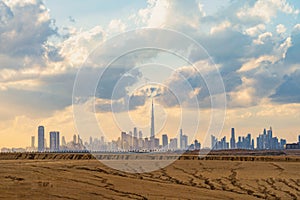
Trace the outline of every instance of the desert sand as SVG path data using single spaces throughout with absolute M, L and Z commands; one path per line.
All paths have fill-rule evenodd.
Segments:
M 23 158 L 0 160 L 0 198 L 5 199 L 300 199 L 300 163 L 297 158 L 292 160 L 280 157 L 257 160 L 244 161 L 228 159 L 211 159 L 185 159 L 181 159 L 168 166 L 149 173 L 128 173 L 116 170 L 109 167 L 98 161 L 87 156 L 71 157 L 74 159 L 62 159 L 57 155 L 52 154 L 52 159 L 24 159 L 24 153 Z M 160 165 L 161 160 L 152 160 L 156 165 Z M 113 160 L 110 162 L 117 162 Z

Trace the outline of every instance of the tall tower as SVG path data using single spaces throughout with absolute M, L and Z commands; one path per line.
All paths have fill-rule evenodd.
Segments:
M 49 133 L 50 137 L 50 151 L 59 151 L 60 142 L 59 139 L 59 132 L 57 131 L 53 131 Z
M 235 129 L 233 128 L 231 128 L 231 132 L 230 147 L 231 149 L 235 149 L 236 148 L 235 133 Z
M 31 148 L 34 148 L 35 146 L 35 136 L 31 136 Z
M 43 152 L 44 150 L 44 126 L 39 126 L 38 129 L 38 150 L 39 152 Z
M 153 98 L 152 100 L 151 115 L 151 125 L 150 134 L 150 138 L 154 138 L 155 136 L 154 121 L 154 111 Z

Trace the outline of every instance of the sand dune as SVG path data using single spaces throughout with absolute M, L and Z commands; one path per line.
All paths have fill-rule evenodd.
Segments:
M 32 160 L 28 159 L 4 160 L 0 160 L 0 198 L 7 199 L 300 199 L 300 163 L 295 160 L 295 162 L 277 161 L 257 161 L 251 162 L 223 160 L 193 160 L 185 159 L 179 160 L 168 166 L 150 173 L 128 173 L 112 169 L 108 167 L 96 160 L 87 159 L 87 157 L 80 157 L 87 160 L 78 159 L 68 160 L 58 159 Z M 161 160 L 152 160 L 153 163 L 160 167 Z M 112 159 L 110 162 L 119 162 Z

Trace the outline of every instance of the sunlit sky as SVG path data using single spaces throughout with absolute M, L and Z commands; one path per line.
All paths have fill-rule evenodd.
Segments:
M 74 82 L 79 69 L 95 74 L 97 70 L 103 70 L 105 62 L 99 58 L 114 56 L 123 49 L 136 46 L 146 40 L 150 44 L 163 44 L 175 52 L 180 52 L 185 43 L 171 34 L 166 37 L 150 34 L 146 30 L 137 38 L 125 37 L 126 39 L 114 43 L 115 38 L 130 31 L 143 28 L 158 28 L 184 35 L 200 45 L 207 51 L 207 55 L 195 55 L 192 47 L 184 55 L 194 62 L 190 63 L 172 53 L 153 49 L 141 50 L 122 57 L 115 61 L 99 80 L 95 98 L 91 96 L 82 102 L 83 110 L 90 113 L 94 112 L 103 133 L 108 139 L 117 139 L 121 130 L 128 131 L 135 126 L 144 131 L 144 136 L 149 136 L 151 95 L 155 102 L 156 129 L 158 136 L 165 132 L 175 138 L 179 128 L 183 128 L 184 132 L 200 140 L 206 146 L 210 146 L 206 140 L 209 135 L 225 136 L 229 139 L 231 127 L 235 127 L 237 135 L 243 136 L 249 133 L 256 137 L 263 129 L 272 126 L 274 135 L 295 143 L 300 132 L 300 2 L 296 0 L 250 0 L 246 1 L 230 0 L 215 0 L 211 1 L 191 0 L 184 1 L 178 0 L 121 0 L 87 0 L 83 1 L 75 0 L 0 0 L 0 147 L 25 147 L 30 145 L 30 136 L 37 135 L 37 128 L 40 124 L 45 126 L 47 141 L 49 132 L 57 130 L 70 141 L 73 134 L 80 134 L 84 139 L 91 135 L 96 137 L 98 131 L 85 116 L 74 112 L 78 105 L 72 106 L 72 95 Z M 211 98 L 223 98 L 219 96 L 210 96 L 202 76 L 193 69 L 194 64 L 201 66 L 210 66 L 221 75 L 225 90 L 226 110 L 218 110 L 225 113 L 222 132 L 207 132 L 212 114 Z M 98 77 L 85 77 L 82 88 L 88 88 L 91 80 Z M 194 124 L 197 115 L 199 116 L 198 129 Z M 86 132 L 79 132 L 78 126 L 83 128 Z M 197 100 L 197 106 L 193 105 L 193 100 Z M 74 122 L 74 116 L 81 119 Z M 151 94 L 150 88 L 155 88 Z

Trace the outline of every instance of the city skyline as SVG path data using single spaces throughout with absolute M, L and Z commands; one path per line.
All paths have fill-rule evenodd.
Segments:
M 109 141 L 103 136 L 98 136 L 100 143 L 97 140 L 97 136 L 94 142 L 92 136 L 88 136 L 90 142 L 81 140 L 79 135 L 74 134 L 73 137 L 72 143 L 65 141 L 65 136 L 62 135 L 60 140 L 60 131 L 50 131 L 49 134 L 48 147 L 47 144 L 47 140 L 45 136 L 45 127 L 41 125 L 38 126 L 37 137 L 37 149 L 35 146 L 35 136 L 31 136 L 31 143 L 26 149 L 42 152 L 46 151 L 57 152 L 67 150 L 71 150 L 110 151 L 120 151 L 124 150 L 128 151 L 147 150 L 187 150 L 191 148 L 194 149 L 201 149 L 201 142 L 196 138 L 192 137 L 193 141 L 188 141 L 188 135 L 184 134 L 182 127 L 179 129 L 179 133 L 175 133 L 175 137 L 169 137 L 168 133 L 160 134 L 160 135 L 155 132 L 155 110 L 152 91 L 151 92 L 150 125 L 150 128 L 148 136 L 143 137 L 143 131 L 138 129 L 137 127 L 133 127 L 129 132 L 121 131 L 121 135 L 113 140 Z M 277 137 L 273 137 L 273 131 L 271 126 L 269 130 L 264 129 L 263 133 L 258 135 L 256 142 L 256 148 L 254 144 L 254 139 L 251 138 L 251 133 L 248 133 L 246 137 L 242 136 L 237 136 L 237 143 L 236 140 L 235 128 L 231 127 L 231 136 L 229 142 L 226 141 L 226 136 L 223 136 L 219 142 L 217 137 L 211 134 L 210 149 L 220 150 L 227 149 L 252 149 L 250 150 L 259 149 L 284 149 L 287 143 L 286 139 L 278 139 Z M 1 147 L 6 151 L 9 150 L 4 147 Z M 300 143 L 300 134 L 298 137 Z M 208 146 L 204 146 L 204 148 L 209 148 Z M 161 134 L 161 140 L 159 137 Z
M 48 137 L 49 135 L 49 143 L 44 135 L 45 126 L 39 126 L 37 133 L 38 138 L 36 146 L 35 143 L 35 136 L 31 136 L 30 144 L 26 148 L 22 147 L 7 148 L 2 146 L 1 151 L 4 152 L 19 151 L 21 152 L 25 151 L 48 152 L 81 151 L 105 151 L 103 152 L 109 151 L 113 152 L 120 151 L 154 151 L 195 150 L 205 149 L 218 150 L 237 149 L 260 150 L 281 150 L 286 148 L 286 145 L 290 145 L 289 149 L 300 148 L 300 135 L 298 135 L 296 140 L 288 142 L 283 138 L 273 137 L 273 130 L 271 126 L 268 131 L 265 127 L 262 132 L 258 134 L 258 136 L 252 138 L 252 134 L 248 133 L 246 137 L 243 135 L 235 135 L 235 128 L 231 128 L 231 136 L 228 143 L 225 136 L 219 138 L 211 135 L 211 142 L 210 146 L 202 146 L 201 141 L 197 140 L 189 141 L 187 135 L 183 134 L 183 130 L 181 128 L 176 137 L 170 138 L 167 133 L 161 135 L 161 138 L 151 137 L 151 130 L 149 136 L 143 137 L 143 133 L 134 126 L 133 131 L 121 132 L 119 137 L 112 141 L 108 141 L 102 136 L 98 138 L 89 137 L 89 141 L 83 141 L 79 135 L 74 134 L 69 142 L 66 142 L 65 136 L 61 134 L 61 141 L 60 139 L 60 131 L 50 131 Z

